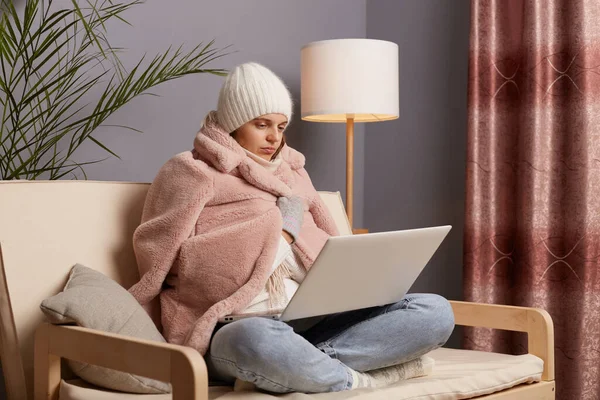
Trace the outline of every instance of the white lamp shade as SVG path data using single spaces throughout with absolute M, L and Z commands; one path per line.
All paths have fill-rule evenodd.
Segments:
M 348 117 L 353 117 L 355 122 L 371 122 L 397 119 L 399 114 L 398 51 L 398 44 L 388 41 L 365 39 L 338 39 L 313 42 L 303 47 L 301 51 L 301 115 L 303 120 L 325 122 L 346 122 Z

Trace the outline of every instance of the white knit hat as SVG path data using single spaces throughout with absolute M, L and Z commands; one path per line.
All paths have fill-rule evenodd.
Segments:
M 246 63 L 237 66 L 228 75 L 220 91 L 217 109 L 217 117 L 221 127 L 230 133 L 247 122 L 262 115 L 273 113 L 277 113 L 285 115 L 290 123 L 292 114 L 292 101 L 290 93 L 280 78 L 267 68 L 257 63 Z

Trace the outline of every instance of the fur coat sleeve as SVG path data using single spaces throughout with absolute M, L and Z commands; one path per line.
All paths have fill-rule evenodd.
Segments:
M 324 231 L 331 236 L 338 236 L 339 232 L 335 222 L 328 209 L 322 200 L 319 194 L 313 185 L 307 171 L 303 168 L 298 171 L 304 182 L 304 184 L 311 196 L 309 207 L 309 211 L 312 215 L 317 227 Z
M 178 155 L 171 159 L 162 167 L 149 190 L 143 212 L 141 225 L 135 231 L 133 241 L 134 249 L 141 278 L 139 282 L 130 289 L 130 293 L 143 305 L 147 304 L 159 295 L 164 281 L 175 261 L 182 243 L 194 233 L 195 225 L 204 206 L 211 198 L 213 191 L 213 181 L 200 168 L 189 152 Z

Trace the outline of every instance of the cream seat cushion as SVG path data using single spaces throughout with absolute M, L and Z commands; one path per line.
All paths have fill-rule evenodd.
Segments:
M 368 389 L 312 395 L 294 393 L 281 396 L 274 396 L 259 392 L 233 392 L 228 387 L 211 387 L 209 399 L 230 400 L 238 399 L 251 400 L 273 400 L 279 398 L 290 400 L 307 400 L 315 397 L 326 400 L 334 400 L 353 399 L 368 400 L 386 398 L 398 400 L 444 400 L 467 399 L 503 390 L 525 383 L 532 383 L 540 381 L 543 368 L 543 361 L 537 357 L 529 354 L 516 356 L 475 351 L 440 348 L 428 354 L 436 361 L 433 375 L 404 381 L 392 386 L 380 389 Z M 60 391 L 60 400 L 170 400 L 172 395 L 137 395 L 108 392 L 81 386 L 81 382 L 68 382 L 62 381 Z

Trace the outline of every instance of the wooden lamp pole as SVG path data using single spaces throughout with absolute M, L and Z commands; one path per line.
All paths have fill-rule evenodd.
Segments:
M 348 114 L 346 122 L 346 212 L 352 229 L 353 227 L 353 177 L 354 173 L 353 169 L 354 155 L 354 114 Z

